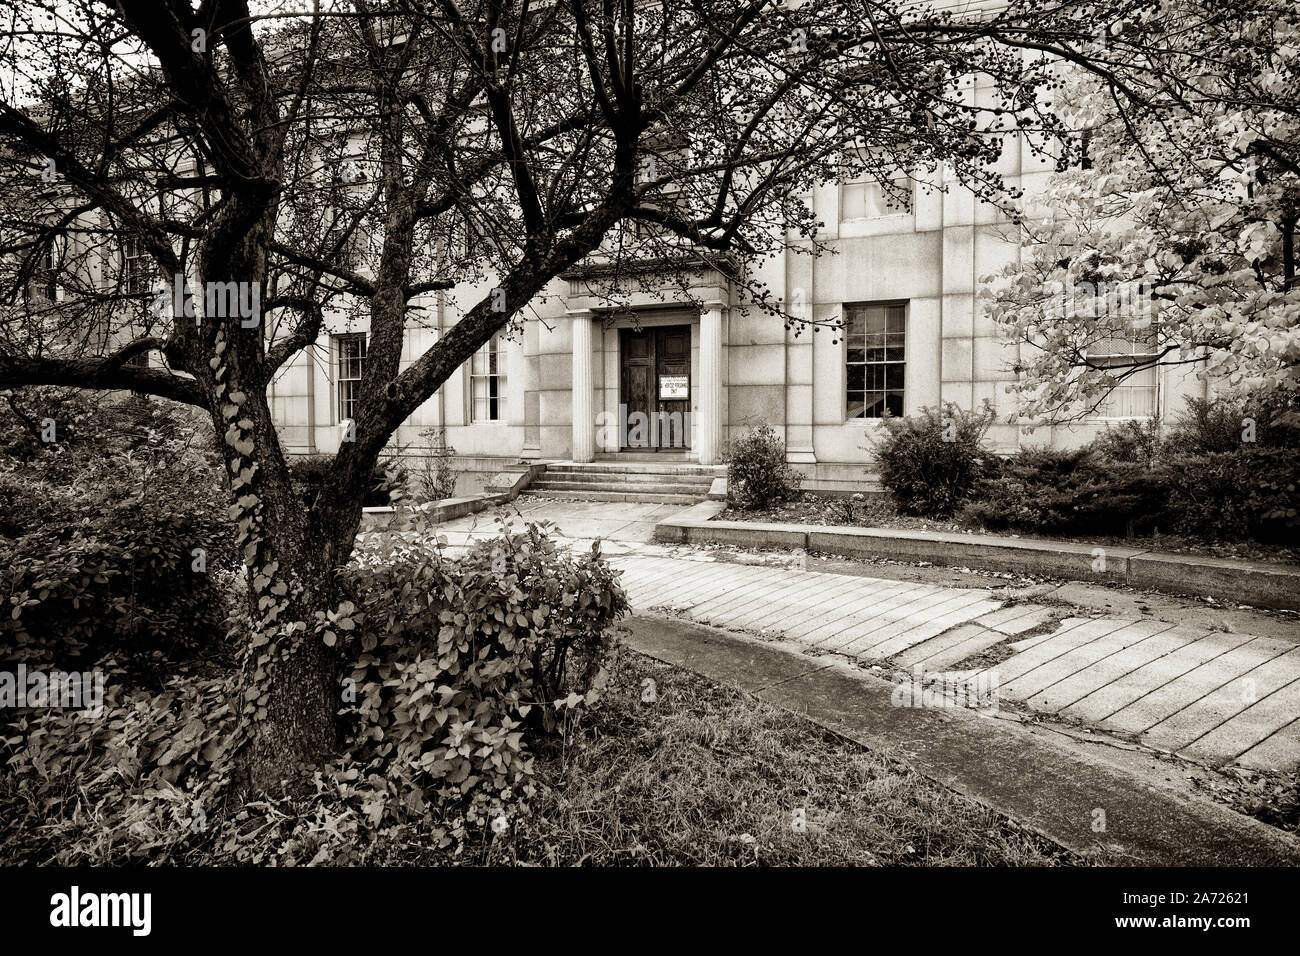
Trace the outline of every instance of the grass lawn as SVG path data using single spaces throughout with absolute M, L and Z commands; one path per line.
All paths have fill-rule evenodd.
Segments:
M 1082 862 L 1075 855 L 888 759 L 835 736 L 806 719 L 623 648 L 605 699 L 567 741 L 538 756 L 538 779 L 543 785 L 530 819 L 516 821 L 510 832 L 484 842 L 468 862 L 491 864 L 592 865 L 1068 865 Z M 642 703 L 643 680 L 655 682 L 656 703 Z M 802 808 L 806 822 L 805 832 L 795 832 L 795 811 Z
M 955 516 L 947 519 L 927 518 L 900 514 L 886 494 L 866 495 L 860 500 L 802 492 L 797 498 L 762 509 L 748 511 L 730 506 L 716 516 L 716 520 L 774 523 L 794 523 L 976 534 L 980 533 L 1016 537 L 1021 536 L 1007 532 L 991 532 L 976 525 L 963 523 Z M 1300 564 L 1300 547 L 1247 541 L 1212 541 L 1176 535 L 1157 535 L 1128 538 L 1108 536 L 1064 536 L 1045 534 L 1023 536 L 1104 546 L 1144 547 L 1154 550 L 1248 560 L 1270 561 Z
M 567 735 L 535 743 L 537 792 L 529 815 L 516 817 L 502 834 L 486 831 L 457 857 L 438 849 L 428 828 L 418 825 L 341 851 L 325 849 L 318 841 L 286 849 L 291 831 L 334 829 L 315 806 L 281 798 L 252 815 L 238 813 L 235 824 L 267 851 L 262 862 L 387 865 L 820 865 L 1075 865 L 1085 862 L 1072 853 L 887 758 L 829 733 L 810 721 L 684 671 L 620 647 L 604 697 Z M 33 789 L 20 788 L 12 777 L 0 772 L 0 864 L 48 864 L 62 861 L 70 835 L 81 841 L 77 862 L 111 865 L 149 861 L 183 865 L 236 865 L 239 859 L 218 848 L 228 835 L 192 844 L 187 826 L 163 834 L 172 844 L 162 860 L 148 848 L 157 835 L 116 804 L 112 816 L 71 797 L 96 782 L 77 771 Z M 646 680 L 654 681 L 655 702 L 642 702 Z M 335 821 L 354 811 L 330 809 Z M 798 809 L 806 825 L 795 828 Z

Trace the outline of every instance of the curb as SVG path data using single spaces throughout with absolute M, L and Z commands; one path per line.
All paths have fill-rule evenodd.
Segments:
M 439 523 L 482 511 L 490 507 L 511 502 L 540 474 L 546 470 L 546 464 L 531 464 L 521 469 L 504 471 L 493 476 L 487 487 L 491 490 L 481 494 L 437 500 L 416 507 L 435 522 Z M 381 530 L 388 526 L 399 509 L 389 506 L 385 507 L 363 508 L 361 531 L 372 531 Z
M 1105 547 L 1040 539 L 867 528 L 738 522 L 709 520 L 724 508 L 719 502 L 704 502 L 656 524 L 655 539 L 659 542 L 793 548 L 839 556 L 883 558 L 911 562 L 920 560 L 939 565 L 975 567 L 986 570 L 1028 572 L 1081 580 L 1116 583 L 1196 597 L 1209 596 L 1226 603 L 1287 610 L 1300 610 L 1300 567 L 1266 562 L 1250 562 L 1111 546 Z
M 1104 861 L 1167 866 L 1295 865 L 1300 863 L 1300 839 L 1207 800 L 1193 799 L 1004 720 L 985 719 L 964 708 L 912 708 L 893 705 L 894 684 L 842 663 L 799 653 L 791 646 L 757 641 L 680 620 L 633 615 L 626 642 L 634 650 L 716 681 L 737 687 L 773 705 L 801 715 L 842 736 L 905 763 L 919 773 L 995 811 L 1015 819 L 1062 846 L 1088 857 L 1103 856 Z

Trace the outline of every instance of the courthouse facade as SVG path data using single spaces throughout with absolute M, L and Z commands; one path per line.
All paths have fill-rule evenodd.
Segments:
M 391 448 L 409 457 L 427 454 L 439 435 L 454 451 L 458 469 L 479 476 L 525 461 L 644 460 L 647 454 L 708 464 L 723 461 L 728 440 L 763 420 L 775 427 L 810 488 L 850 492 L 868 480 L 873 439 L 885 412 L 906 415 L 946 401 L 971 409 L 988 400 L 1000 414 L 988 440 L 1001 453 L 1029 444 L 1073 445 L 1087 441 L 1108 424 L 1182 408 L 1182 396 L 1201 393 L 1203 385 L 1187 373 L 1151 368 L 1124 379 L 1088 420 L 1030 430 L 1007 421 L 1017 398 L 1008 392 L 1021 346 L 1000 336 L 978 297 L 982 279 L 1018 256 L 1015 230 L 997 210 L 957 184 L 913 182 L 909 209 L 875 181 L 824 184 L 810 198 L 830 250 L 817 257 L 791 252 L 756 265 L 757 277 L 795 313 L 817 321 L 843 320 L 845 332 L 786 329 L 779 319 L 750 307 L 722 270 L 702 267 L 689 279 L 689 296 L 672 287 L 633 294 L 619 310 L 607 309 L 598 268 L 578 269 L 553 281 L 512 334 L 499 336 L 462 368 L 398 431 Z M 290 453 L 327 453 L 336 451 L 365 359 L 365 325 L 338 325 L 283 372 L 273 385 L 273 407 Z M 425 326 L 408 330 L 409 354 L 419 354 L 494 286 L 490 279 L 429 301 Z M 1051 174 L 1051 163 L 1012 138 L 998 168 L 1009 184 L 1033 192 Z M 1120 343 L 1115 360 L 1125 361 L 1140 347 Z

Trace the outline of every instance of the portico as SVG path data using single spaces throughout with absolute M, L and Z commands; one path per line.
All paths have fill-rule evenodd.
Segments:
M 688 307 L 670 305 L 622 312 L 582 309 L 569 309 L 572 349 L 572 461 L 586 463 L 601 455 L 659 453 L 684 456 L 701 464 L 715 464 L 721 459 L 725 418 L 724 363 L 726 306 L 719 298 Z

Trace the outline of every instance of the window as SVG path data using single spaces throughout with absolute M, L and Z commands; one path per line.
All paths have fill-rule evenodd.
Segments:
M 472 357 L 470 372 L 471 410 L 471 422 L 501 421 L 504 417 L 505 394 L 504 389 L 505 382 L 504 367 L 500 336 L 495 334 L 490 341 Z
M 122 272 L 126 293 L 132 295 L 146 293 L 152 291 L 152 279 L 149 260 L 141 242 L 136 238 L 132 237 L 124 240 L 123 247 L 123 268 Z
M 911 180 L 904 177 L 891 180 L 888 190 L 880 181 L 872 179 L 847 182 L 840 186 L 840 221 L 881 218 L 898 215 L 906 215 L 909 211 L 907 201 L 912 185 Z
M 59 291 L 57 278 L 62 264 L 66 240 L 61 233 L 49 239 L 37 254 L 36 266 L 26 284 L 26 299 L 29 305 L 44 305 L 57 301 Z
M 904 405 L 906 302 L 845 306 L 845 321 L 847 418 L 882 418 L 887 410 L 893 415 L 903 415 Z
M 337 359 L 337 402 L 338 422 L 356 419 L 363 365 L 367 349 L 367 339 L 363 333 L 335 336 Z
M 1144 367 L 1134 368 L 1135 363 L 1148 360 L 1154 363 L 1156 356 L 1157 337 L 1153 326 L 1148 329 L 1137 331 L 1126 337 L 1106 339 L 1087 349 L 1090 363 L 1115 370 L 1112 374 L 1119 381 L 1097 406 L 1094 415 L 1100 418 L 1133 418 L 1154 416 L 1157 410 L 1158 392 L 1157 368 L 1154 364 Z

